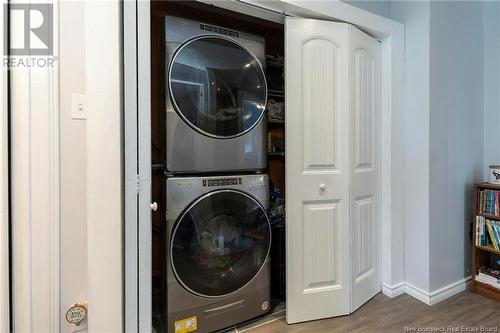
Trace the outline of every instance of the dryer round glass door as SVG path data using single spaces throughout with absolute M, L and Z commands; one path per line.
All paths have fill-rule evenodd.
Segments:
M 239 136 L 251 130 L 263 118 L 267 97 L 267 87 L 264 73 L 261 65 L 257 58 L 247 49 L 242 45 L 228 38 L 213 36 L 203 36 L 192 39 L 181 46 L 174 55 L 170 65 L 168 81 L 168 87 L 173 106 L 181 118 L 190 126 L 197 131 L 205 135 L 216 138 L 230 138 Z
M 190 292 L 197 295 L 207 297 L 214 297 L 223 296 L 238 290 L 248 284 L 258 273 L 266 261 L 270 248 L 270 224 L 264 208 L 252 197 L 242 192 L 234 190 L 218 190 L 207 194 L 194 201 L 181 215 L 178 219 L 171 235 L 171 261 L 173 270 L 179 282 Z

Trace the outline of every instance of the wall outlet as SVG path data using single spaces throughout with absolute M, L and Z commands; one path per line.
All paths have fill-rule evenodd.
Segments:
M 84 94 L 77 94 L 73 93 L 72 95 L 71 93 L 71 108 L 72 118 L 75 119 L 87 119 L 86 97 Z

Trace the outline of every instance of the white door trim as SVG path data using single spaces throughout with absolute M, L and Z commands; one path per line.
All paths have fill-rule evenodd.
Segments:
M 7 70 L 3 65 L 0 68 L 0 145 L 0 332 L 8 332 L 10 324 L 9 277 L 9 215 L 8 217 L 9 207 L 8 164 L 8 77 Z M 0 54 L 4 56 L 4 43 L 0 43 Z M 4 36 L 4 25 L 0 24 L 0 36 Z M 4 6 L 2 5 L 0 11 L 0 17 L 4 17 Z
M 125 309 L 125 319 L 124 323 L 126 332 L 137 332 L 139 321 L 138 312 L 139 296 L 137 291 L 140 285 L 138 281 L 139 274 L 138 255 L 138 231 L 139 227 L 138 210 L 138 199 L 139 193 L 138 182 L 137 125 L 138 121 L 137 104 L 137 1 L 125 1 L 123 5 L 123 39 L 124 61 L 124 135 L 124 150 L 125 156 L 124 161 L 125 185 L 124 206 L 125 211 L 124 224 L 124 253 L 125 259 L 124 263 Z M 145 285 L 141 290 L 146 289 Z
M 197 0 L 205 3 L 262 18 L 265 12 L 266 18 L 276 22 L 280 21 L 279 17 L 284 14 L 293 16 L 345 22 L 350 23 L 367 32 L 381 41 L 381 202 L 381 259 L 382 285 L 395 285 L 404 281 L 404 234 L 404 228 L 401 207 L 392 203 L 401 202 L 397 199 L 401 196 L 402 168 L 402 148 L 398 140 L 391 139 L 401 137 L 401 121 L 403 112 L 404 82 L 404 24 L 392 20 L 369 12 L 341 1 L 278 0 L 274 1 L 260 0 L 237 0 L 231 1 Z
M 148 288 L 139 293 L 139 331 L 142 332 L 150 331 L 152 326 L 152 262 L 151 258 L 152 248 L 151 193 L 151 172 L 152 168 L 151 161 L 151 106 L 150 45 L 151 41 L 150 36 L 150 5 L 149 1 L 137 1 L 137 15 L 138 19 L 137 24 L 137 52 L 138 60 L 137 64 L 138 78 L 138 88 L 137 92 L 138 100 L 137 110 L 138 114 L 138 147 L 139 161 L 138 165 L 139 187 L 139 220 L 141 228 L 139 228 L 139 284 Z
M 87 244 L 88 278 L 88 324 L 89 332 L 123 332 L 124 311 L 123 304 L 123 263 L 124 259 L 123 242 L 123 195 L 124 191 L 123 180 L 123 134 L 122 45 L 122 2 L 115 1 L 85 1 L 85 42 L 87 122 Z
M 145 332 L 151 329 L 152 293 L 151 276 L 152 272 L 151 249 L 151 147 L 150 78 L 150 3 L 146 1 L 124 1 L 123 16 L 124 75 L 124 92 L 125 174 L 125 298 L 125 332 Z

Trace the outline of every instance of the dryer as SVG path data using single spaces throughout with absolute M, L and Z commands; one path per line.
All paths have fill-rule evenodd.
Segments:
M 167 224 L 168 228 L 167 269 L 167 318 L 168 332 L 186 332 L 188 328 L 196 328 L 196 332 L 211 332 L 225 328 L 267 313 L 270 308 L 270 262 L 269 255 L 271 240 L 271 230 L 267 212 L 269 205 L 269 192 L 267 175 L 245 175 L 243 176 L 197 177 L 173 177 L 167 179 Z
M 267 99 L 267 85 L 263 65 L 265 61 L 265 42 L 263 38 L 233 30 L 180 18 L 167 16 L 165 20 L 166 56 L 166 168 L 169 173 L 191 173 L 263 170 L 266 166 L 266 131 L 265 110 Z

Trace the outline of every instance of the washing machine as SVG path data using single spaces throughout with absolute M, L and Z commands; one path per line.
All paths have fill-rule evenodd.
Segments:
M 270 262 L 269 255 L 271 240 L 271 230 L 267 212 L 269 205 L 268 175 L 251 175 L 211 177 L 173 177 L 167 179 L 167 224 L 168 228 L 167 265 L 167 316 L 168 332 L 213 332 L 248 320 L 268 312 L 270 308 Z
M 266 131 L 265 110 L 267 99 L 267 85 L 263 65 L 265 61 L 265 43 L 264 38 L 229 29 L 175 17 L 167 16 L 165 20 L 166 56 L 166 168 L 171 174 L 184 173 L 192 173 L 259 170 L 266 168 Z

